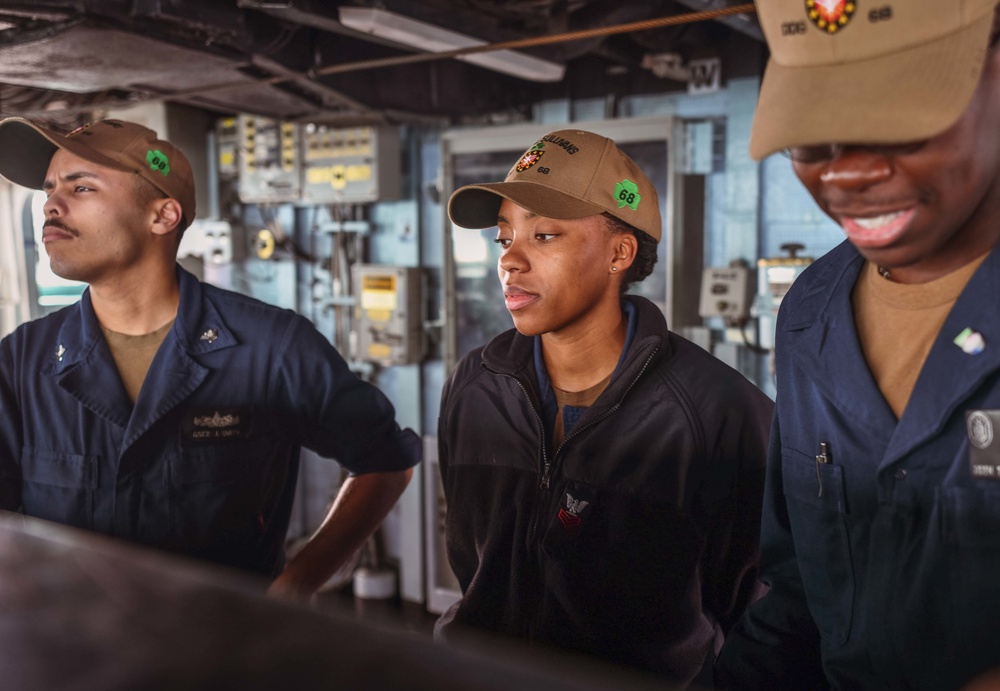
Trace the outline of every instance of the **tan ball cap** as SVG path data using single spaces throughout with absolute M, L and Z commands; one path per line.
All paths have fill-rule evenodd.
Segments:
M 757 160 L 788 147 L 832 143 L 887 143 L 917 141 L 934 136 L 949 128 L 964 112 L 978 84 L 986 57 L 996 0 L 907 0 L 903 2 L 870 4 L 851 0 L 756 0 L 758 17 L 772 55 L 764 75 L 750 140 L 750 155 Z
M 25 119 L 15 117 L 0 121 L 0 175 L 17 184 L 34 189 L 42 189 L 51 159 L 57 149 L 62 149 L 82 159 L 117 170 L 133 172 L 145 179 L 166 195 L 177 200 L 183 211 L 182 230 L 195 219 L 196 199 L 192 170 L 186 157 L 178 148 L 159 138 L 154 131 L 137 124 L 116 120 L 102 120 L 77 129 L 65 135 L 39 126 Z
M 538 215 L 557 219 L 573 219 L 607 213 L 644 232 L 659 242 L 662 234 L 662 223 L 656 189 L 642 170 L 608 138 L 584 130 L 560 130 L 545 135 L 523 154 L 511 169 L 503 182 L 468 185 L 455 191 L 449 201 L 448 210 L 451 220 L 460 227 L 476 229 L 496 226 L 498 210 L 504 198 Z

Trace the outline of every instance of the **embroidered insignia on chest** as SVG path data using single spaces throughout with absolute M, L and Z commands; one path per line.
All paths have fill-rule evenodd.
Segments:
M 850 0 L 806 0 L 806 8 L 809 19 L 820 29 L 830 34 L 835 34 L 849 23 L 856 9 L 856 3 Z
M 212 416 L 207 416 L 195 417 L 193 421 L 194 425 L 199 427 L 218 428 L 229 427 L 238 425 L 240 421 L 240 417 L 235 415 L 221 415 L 217 412 Z
M 221 407 L 190 409 L 182 411 L 179 429 L 180 444 L 184 447 L 191 447 L 201 445 L 215 445 L 244 442 L 252 437 L 254 414 L 252 406 Z
M 565 507 L 559 508 L 558 517 L 566 529 L 577 528 L 582 522 L 582 514 L 589 505 L 590 502 L 580 499 L 575 499 L 571 494 L 566 493 Z
M 991 418 L 981 411 L 975 411 L 967 416 L 967 426 L 969 441 L 976 447 L 980 449 L 985 449 L 991 445 L 993 440 L 993 428 Z

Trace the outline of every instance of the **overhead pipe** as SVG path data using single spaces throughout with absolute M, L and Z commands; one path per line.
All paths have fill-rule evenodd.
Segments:
M 480 45 L 439 52 L 420 53 L 330 65 L 309 70 L 304 76 L 311 78 L 448 59 L 471 54 L 533 47 L 604 36 L 628 33 L 756 13 L 753 2 L 724 8 L 704 10 L 691 13 L 638 21 L 606 27 L 601 27 Z M 258 80 L 229 82 L 176 92 L 151 96 L 145 101 L 172 100 L 181 100 L 215 93 L 222 90 L 281 84 L 293 80 L 288 74 Z
M 751 20 L 751 13 L 746 13 L 733 16 L 727 16 L 719 19 L 720 23 L 724 24 L 735 30 L 752 37 L 759 41 L 764 42 L 764 37 L 759 25 Z M 673 0 L 692 9 L 702 11 L 714 9 L 719 4 L 719 0 Z M 721 0 L 724 5 L 731 0 Z

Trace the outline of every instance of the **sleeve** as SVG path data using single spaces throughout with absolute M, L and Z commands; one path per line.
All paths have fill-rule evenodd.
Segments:
M 444 436 L 439 434 L 437 438 L 437 448 L 439 472 L 443 487 L 447 485 L 447 470 L 449 461 L 448 450 L 448 445 Z M 441 429 L 441 424 L 439 421 L 439 433 Z
M 19 511 L 21 506 L 21 488 L 20 453 L 22 445 L 21 436 L 21 411 L 16 396 L 14 375 L 15 369 L 9 339 L 0 340 L 0 510 Z
M 715 674 L 717 687 L 732 690 L 755 690 L 759 689 L 804 691 L 827 688 L 822 670 L 819 633 L 807 607 L 783 493 L 779 420 L 775 414 L 770 437 L 761 526 L 761 581 L 770 588 L 765 595 L 748 607 L 743 617 L 728 634 L 716 666 Z
M 442 389 L 439 410 L 437 434 L 437 441 L 438 465 L 443 487 L 447 487 L 447 471 L 450 460 L 450 453 L 448 441 L 448 427 L 447 412 L 449 408 L 454 372 L 446 381 Z
M 733 392 L 729 398 L 722 418 L 725 424 L 716 433 L 713 470 L 707 481 L 716 518 L 709 533 L 702 564 L 702 590 L 705 609 L 713 615 L 724 632 L 730 630 L 758 592 L 757 581 L 761 508 L 769 430 L 773 405 L 770 399 L 746 381 L 742 396 Z
M 406 470 L 421 461 L 422 449 L 418 435 L 412 429 L 401 429 L 395 418 L 395 411 L 389 400 L 377 387 L 358 378 L 333 346 L 303 318 L 294 316 L 281 342 L 275 386 L 282 406 L 288 415 L 286 424 L 296 431 L 298 442 L 324 456 L 334 458 L 353 475 Z

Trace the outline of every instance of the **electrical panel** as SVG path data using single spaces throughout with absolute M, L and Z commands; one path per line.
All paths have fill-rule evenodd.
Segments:
M 805 247 L 797 243 L 785 243 L 780 248 L 788 255 L 762 258 L 758 259 L 758 278 L 757 293 L 752 306 L 751 314 L 760 320 L 760 346 L 766 348 L 774 348 L 774 332 L 779 308 L 782 300 L 794 281 L 814 260 L 810 257 L 801 257 L 797 254 Z
M 238 130 L 238 121 L 236 117 L 225 117 L 216 122 L 216 144 L 217 158 L 216 165 L 219 176 L 224 179 L 235 179 L 239 173 L 239 154 L 240 138 Z
M 423 324 L 421 287 L 422 277 L 420 268 L 357 264 L 352 269 L 352 280 L 356 297 L 355 306 L 358 358 L 368 360 L 387 366 L 419 363 L 423 357 Z
M 299 127 L 294 123 L 253 115 L 240 115 L 238 119 L 239 157 L 239 198 L 246 203 L 278 203 L 298 201 L 301 195 L 301 175 L 299 137 Z
M 364 126 L 348 128 L 335 128 L 320 124 L 310 123 L 302 126 L 301 134 L 302 184 L 302 202 L 308 204 L 364 203 L 398 198 L 400 189 L 400 170 L 399 133 L 397 128 Z
M 735 322 L 746 319 L 749 315 L 751 295 L 750 282 L 751 282 L 750 269 L 745 266 L 734 266 L 732 267 L 716 267 L 706 268 L 703 273 L 699 309 L 699 315 L 703 317 L 722 317 L 730 321 Z

